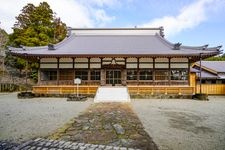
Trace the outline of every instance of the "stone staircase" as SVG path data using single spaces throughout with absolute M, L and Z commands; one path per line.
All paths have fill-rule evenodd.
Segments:
M 127 87 L 99 87 L 96 93 L 96 95 L 94 99 L 94 102 L 98 103 L 99 102 L 130 102 L 130 95 L 129 95 Z

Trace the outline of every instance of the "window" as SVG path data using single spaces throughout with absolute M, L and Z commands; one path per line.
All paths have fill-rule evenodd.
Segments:
M 216 84 L 216 80 L 212 80 L 211 82 L 212 84 Z
M 80 78 L 82 80 L 88 80 L 88 70 L 76 70 L 75 73 L 75 78 Z
M 146 70 L 140 70 L 140 80 L 152 80 L 152 71 L 150 70 L 144 69 Z
M 202 80 L 201 82 L 202 84 L 206 84 L 206 80 Z M 200 81 L 199 79 L 199 83 L 200 85 Z
M 45 81 L 53 80 L 57 80 L 57 71 L 55 70 L 51 70 L 53 71 L 41 71 L 41 80 L 47 80 Z
M 91 80 L 100 80 L 101 78 L 101 74 L 100 70 L 91 70 Z
M 127 80 L 137 80 L 137 70 L 133 69 L 131 70 L 127 70 Z
M 216 84 L 222 84 L 222 80 L 216 80 Z
M 59 72 L 60 76 L 59 74 L 59 80 L 73 80 L 73 70 L 60 70 L 60 74 Z
M 156 70 L 155 73 L 155 80 L 168 80 L 168 70 Z
M 188 73 L 187 69 L 179 69 L 181 70 L 177 69 L 175 70 L 171 70 L 171 80 L 188 80 Z

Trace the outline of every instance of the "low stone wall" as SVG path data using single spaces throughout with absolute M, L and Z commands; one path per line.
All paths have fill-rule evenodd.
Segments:
M 74 94 L 44 94 L 34 93 L 34 97 L 58 97 L 67 98 L 72 95 Z M 93 94 L 83 94 L 81 95 L 78 96 L 90 97 L 88 98 L 94 98 L 95 95 Z

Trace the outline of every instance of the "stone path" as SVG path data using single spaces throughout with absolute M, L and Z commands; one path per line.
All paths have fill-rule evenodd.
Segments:
M 0 150 L 12 150 L 16 148 L 19 144 L 14 143 L 6 141 L 0 141 Z
M 99 104 L 94 104 L 90 106 L 87 110 L 76 118 L 70 123 L 60 129 L 49 137 L 50 139 L 77 142 L 82 143 L 97 144 L 106 145 L 114 147 L 125 147 L 138 149 L 149 150 L 157 150 L 158 148 L 144 129 L 140 121 L 136 115 L 132 110 L 130 104 L 126 103 L 97 103 Z
M 24 143 L 20 145 L 16 145 L 11 143 L 5 142 L 0 142 L 0 149 L 3 150 L 139 150 L 141 149 L 137 149 L 122 147 L 111 146 L 101 145 L 89 144 L 73 142 L 64 141 L 52 140 L 51 140 L 39 138 L 38 139 L 32 140 Z

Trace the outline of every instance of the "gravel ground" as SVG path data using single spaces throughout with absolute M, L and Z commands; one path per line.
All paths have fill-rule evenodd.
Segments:
M 28 140 L 32 138 L 41 137 L 47 136 L 52 133 L 58 128 L 62 126 L 71 119 L 77 116 L 81 112 L 85 110 L 94 100 L 89 99 L 88 101 L 84 102 L 67 102 L 65 98 L 45 98 L 23 99 L 17 99 L 16 92 L 12 94 L 0 94 L 0 140 L 7 140 L 15 142 L 20 142 Z
M 143 124 L 146 130 L 151 136 L 159 148 L 163 150 L 191 150 L 224 150 L 225 148 L 225 97 L 210 97 L 209 101 L 183 100 L 133 100 L 132 105 L 135 111 Z

